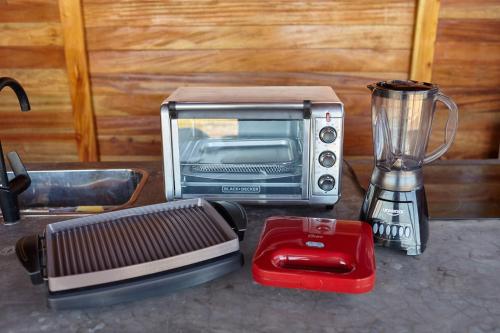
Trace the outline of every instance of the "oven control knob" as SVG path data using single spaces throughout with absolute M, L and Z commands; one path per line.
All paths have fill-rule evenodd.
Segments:
M 323 190 L 327 192 L 332 190 L 334 188 L 335 184 L 335 180 L 333 176 L 329 175 L 324 175 L 320 177 L 318 181 L 318 186 Z
M 332 143 L 336 140 L 337 136 L 336 130 L 332 127 L 330 126 L 326 126 L 321 129 L 319 135 L 321 141 L 325 143 Z
M 325 151 L 321 153 L 319 157 L 319 162 L 321 166 L 328 168 L 332 167 L 336 162 L 336 157 L 334 153 L 330 151 Z

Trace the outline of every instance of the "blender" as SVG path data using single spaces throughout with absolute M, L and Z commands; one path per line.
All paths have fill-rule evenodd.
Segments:
M 439 158 L 450 148 L 456 133 L 458 118 L 458 108 L 452 99 L 441 93 L 437 85 L 425 82 L 392 80 L 379 82 L 368 86 L 372 93 L 372 118 L 373 140 L 375 164 L 368 189 L 362 206 L 360 219 L 369 223 L 372 227 L 375 243 L 383 246 L 405 251 L 407 255 L 420 255 L 425 249 L 429 234 L 428 210 L 423 182 L 422 166 Z M 426 151 L 431 131 L 437 101 L 444 103 L 449 109 L 445 130 L 444 142 L 436 149 L 426 155 Z

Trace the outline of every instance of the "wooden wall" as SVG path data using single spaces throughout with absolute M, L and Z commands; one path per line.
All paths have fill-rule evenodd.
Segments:
M 17 150 L 25 161 L 78 161 L 78 156 L 73 123 L 71 103 L 66 72 L 62 33 L 57 0 L 0 0 L 0 77 L 8 76 L 17 79 L 27 91 L 33 111 L 21 113 L 15 94 L 7 87 L 0 92 L 0 135 L 5 151 Z
M 194 1 L 82 0 L 92 100 L 101 160 L 148 160 L 161 159 L 159 108 L 161 101 L 179 85 L 332 85 L 346 105 L 345 144 L 345 155 L 371 155 L 370 94 L 365 85 L 383 79 L 410 78 L 417 2 L 405 0 L 376 1 L 368 0 L 357 1 L 229 0 L 223 1 L 201 0 Z M 76 136 L 72 126 L 71 101 L 65 67 L 61 27 L 56 0 L 0 0 L 0 75 L 17 77 L 28 90 L 33 106 L 31 114 L 23 115 L 16 109 L 12 95 L 2 91 L 0 98 L 0 137 L 7 147 L 17 149 L 30 160 L 74 160 L 78 158 Z M 445 92 L 457 99 L 460 109 L 460 131 L 456 142 L 447 158 L 489 158 L 498 156 L 500 112 L 498 32 L 500 18 L 499 1 L 482 1 L 475 4 L 465 0 L 443 0 L 439 14 L 434 62 L 429 68 L 432 81 L 443 85 Z M 433 136 L 433 144 L 437 144 L 443 133 L 438 131 Z M 21 36 L 34 36 L 27 40 Z
M 432 76 L 432 80 L 440 84 L 444 92 L 450 96 L 457 102 L 459 109 L 459 127 L 454 144 L 447 155 L 450 158 L 494 158 L 499 157 L 500 132 L 500 1 L 441 0 L 441 4 Z M 433 136 L 434 142 L 441 140 L 445 133 L 441 130 Z M 446 112 L 438 112 L 443 110 L 439 109 L 437 114 L 442 123 L 446 117 Z

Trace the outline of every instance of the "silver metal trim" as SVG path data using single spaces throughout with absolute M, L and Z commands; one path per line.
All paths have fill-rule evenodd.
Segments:
M 173 145 L 172 149 L 172 153 L 174 164 L 173 166 L 174 170 L 174 198 L 182 198 L 181 181 L 180 161 L 181 161 L 180 157 L 179 144 L 179 136 L 178 131 L 179 133 L 178 123 L 177 119 L 172 119 L 171 121 L 172 137 L 172 141 Z
M 167 105 L 162 105 L 160 113 L 161 113 L 162 142 L 163 158 L 164 184 L 165 191 L 165 195 L 167 200 L 172 200 L 174 197 L 174 186 L 173 182 L 174 176 L 172 147 L 173 147 L 171 134 L 171 121 Z
M 418 189 L 423 187 L 423 175 L 422 168 L 410 171 L 384 171 L 375 166 L 373 171 L 371 179 L 371 183 L 378 186 L 383 189 L 391 191 L 410 191 Z

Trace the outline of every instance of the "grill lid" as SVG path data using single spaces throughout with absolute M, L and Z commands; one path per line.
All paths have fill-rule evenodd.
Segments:
M 49 290 L 53 292 L 103 284 L 156 273 L 185 266 L 231 253 L 239 250 L 238 238 L 224 219 L 209 203 L 201 199 L 191 199 L 182 201 L 135 208 L 91 216 L 50 224 L 46 228 L 44 241 L 42 237 L 36 244 L 32 236 L 19 240 L 16 249 L 18 256 L 28 270 L 35 278 L 33 282 L 40 282 L 42 273 L 48 280 Z M 39 255 L 32 255 L 38 251 L 46 261 L 46 271 L 37 274 L 34 267 L 41 262 Z

